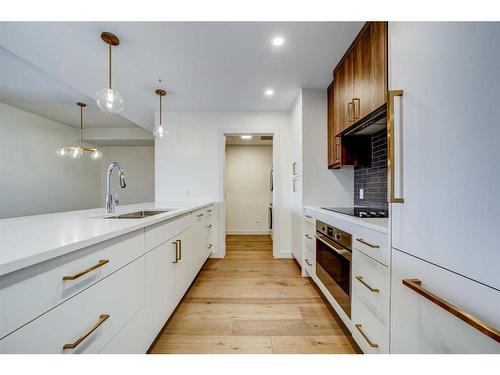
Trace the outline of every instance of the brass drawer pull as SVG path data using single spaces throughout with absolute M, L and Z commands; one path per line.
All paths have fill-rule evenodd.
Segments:
M 353 122 L 354 117 L 353 114 L 353 102 L 349 102 L 348 104 L 347 113 L 347 121 L 349 122 Z
M 175 241 L 171 243 L 174 245 L 175 245 L 175 261 L 171 262 L 174 263 L 178 263 L 179 259 L 180 259 L 178 254 L 179 252 L 179 248 L 178 243 L 179 242 Z
M 95 265 L 86 269 L 86 270 L 80 272 L 74 275 L 68 276 L 64 276 L 63 279 L 65 281 L 69 281 L 74 280 L 98 268 L 103 266 L 108 263 L 109 263 L 109 260 L 99 260 L 99 262 Z
M 212 227 L 212 224 L 211 224 L 206 227 L 209 229 L 213 228 Z
M 313 217 L 313 216 L 306 214 L 305 217 L 309 219 L 312 219 Z
M 389 180 L 388 203 L 404 203 L 404 197 L 396 197 L 395 188 L 395 171 L 401 167 L 397 166 L 396 168 L 395 150 L 394 115 L 394 99 L 396 96 L 403 97 L 403 90 L 388 90 L 387 93 L 387 151 L 388 158 L 387 163 L 387 172 L 389 176 Z
M 362 276 L 356 276 L 355 278 L 366 287 L 372 292 L 374 293 L 378 293 L 379 291 L 379 289 L 378 288 L 374 288 L 372 287 L 364 281 Z
M 208 213 L 212 212 L 212 209 L 208 209 L 210 210 L 207 210 L 207 214 Z
M 308 260 L 309 259 L 305 259 L 305 261 L 309 266 L 313 266 L 312 265 Z
M 176 240 L 177 243 L 178 241 L 179 246 L 178 244 L 179 252 L 179 258 L 177 259 L 182 260 L 182 240 Z
M 379 346 L 379 345 L 371 341 L 369 338 L 362 329 L 362 325 L 360 324 L 355 324 L 355 326 L 358 330 L 360 333 L 372 348 L 378 348 Z
M 313 237 L 311 235 L 307 234 L 305 234 L 305 237 L 308 239 L 313 239 Z
M 421 280 L 417 279 L 403 279 L 401 283 L 419 294 L 463 321 L 499 343 L 500 343 L 500 331 L 490 326 L 473 315 L 462 310 L 426 289 L 421 286 Z
M 205 215 L 202 213 L 197 215 L 195 216 L 197 217 L 201 217 Z
M 109 314 L 101 314 L 99 318 L 99 321 L 86 333 L 79 338 L 74 342 L 70 344 L 64 344 L 63 348 L 64 350 L 69 349 L 73 349 L 75 348 L 84 340 L 103 324 L 110 316 Z
M 293 162 L 292 165 L 292 173 L 295 177 L 297 175 L 296 168 L 297 162 Z
M 210 244 L 206 247 L 209 249 L 211 249 L 213 245 L 211 244 Z
M 372 248 L 380 248 L 380 246 L 369 242 L 361 238 L 357 238 L 356 241 L 357 241 Z

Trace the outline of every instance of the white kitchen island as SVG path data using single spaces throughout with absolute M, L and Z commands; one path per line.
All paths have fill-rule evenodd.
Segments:
M 0 220 L 0 353 L 144 353 L 154 340 L 216 245 L 216 208 L 210 201 L 194 204 L 147 203 L 119 207 L 114 215 L 143 210 L 170 210 L 163 213 L 139 219 L 108 219 L 102 209 L 87 210 L 41 215 Z

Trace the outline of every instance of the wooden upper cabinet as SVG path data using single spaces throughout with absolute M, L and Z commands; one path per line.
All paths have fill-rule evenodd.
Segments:
M 387 22 L 370 22 L 367 26 L 355 45 L 351 53 L 353 57 L 353 97 L 354 123 L 385 104 L 386 100 L 387 80 Z
M 328 140 L 335 138 L 334 115 L 333 102 L 334 104 L 334 86 L 332 81 L 327 90 L 327 134 Z M 335 147 L 335 143 L 328 141 L 328 167 L 332 166 L 336 162 Z
M 368 22 L 363 28 L 334 71 L 335 112 L 334 117 L 336 124 L 336 135 L 342 132 L 364 117 L 385 104 L 387 87 L 387 22 Z

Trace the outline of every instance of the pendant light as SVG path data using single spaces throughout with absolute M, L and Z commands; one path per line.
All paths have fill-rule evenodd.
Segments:
M 164 125 L 162 121 L 162 98 L 166 95 L 166 91 L 162 89 L 159 88 L 155 90 L 155 94 L 159 96 L 159 124 L 155 127 L 153 132 L 154 136 L 156 139 L 160 139 L 164 137 L 165 136 L 167 132 Z M 160 86 L 161 84 L 161 80 L 159 80 Z
M 118 113 L 122 111 L 124 106 L 124 102 L 123 98 L 119 92 L 112 89 L 112 46 L 118 46 L 120 42 L 118 37 L 111 33 L 107 32 L 103 32 L 101 35 L 101 39 L 109 46 L 109 76 L 108 87 L 100 90 L 97 94 L 97 104 L 102 111 L 106 113 Z
M 75 103 L 80 107 L 80 128 L 79 145 L 75 146 L 65 146 L 57 150 L 58 156 L 63 157 L 67 156 L 77 160 L 79 158 L 86 152 L 90 153 L 91 159 L 94 160 L 98 160 L 102 158 L 102 153 L 97 148 L 93 148 L 83 147 L 82 143 L 83 141 L 83 109 L 87 104 L 80 102 Z

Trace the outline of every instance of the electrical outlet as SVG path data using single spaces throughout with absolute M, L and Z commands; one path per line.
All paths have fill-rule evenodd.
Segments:
M 359 198 L 360 200 L 364 199 L 364 189 L 360 188 L 359 191 Z

